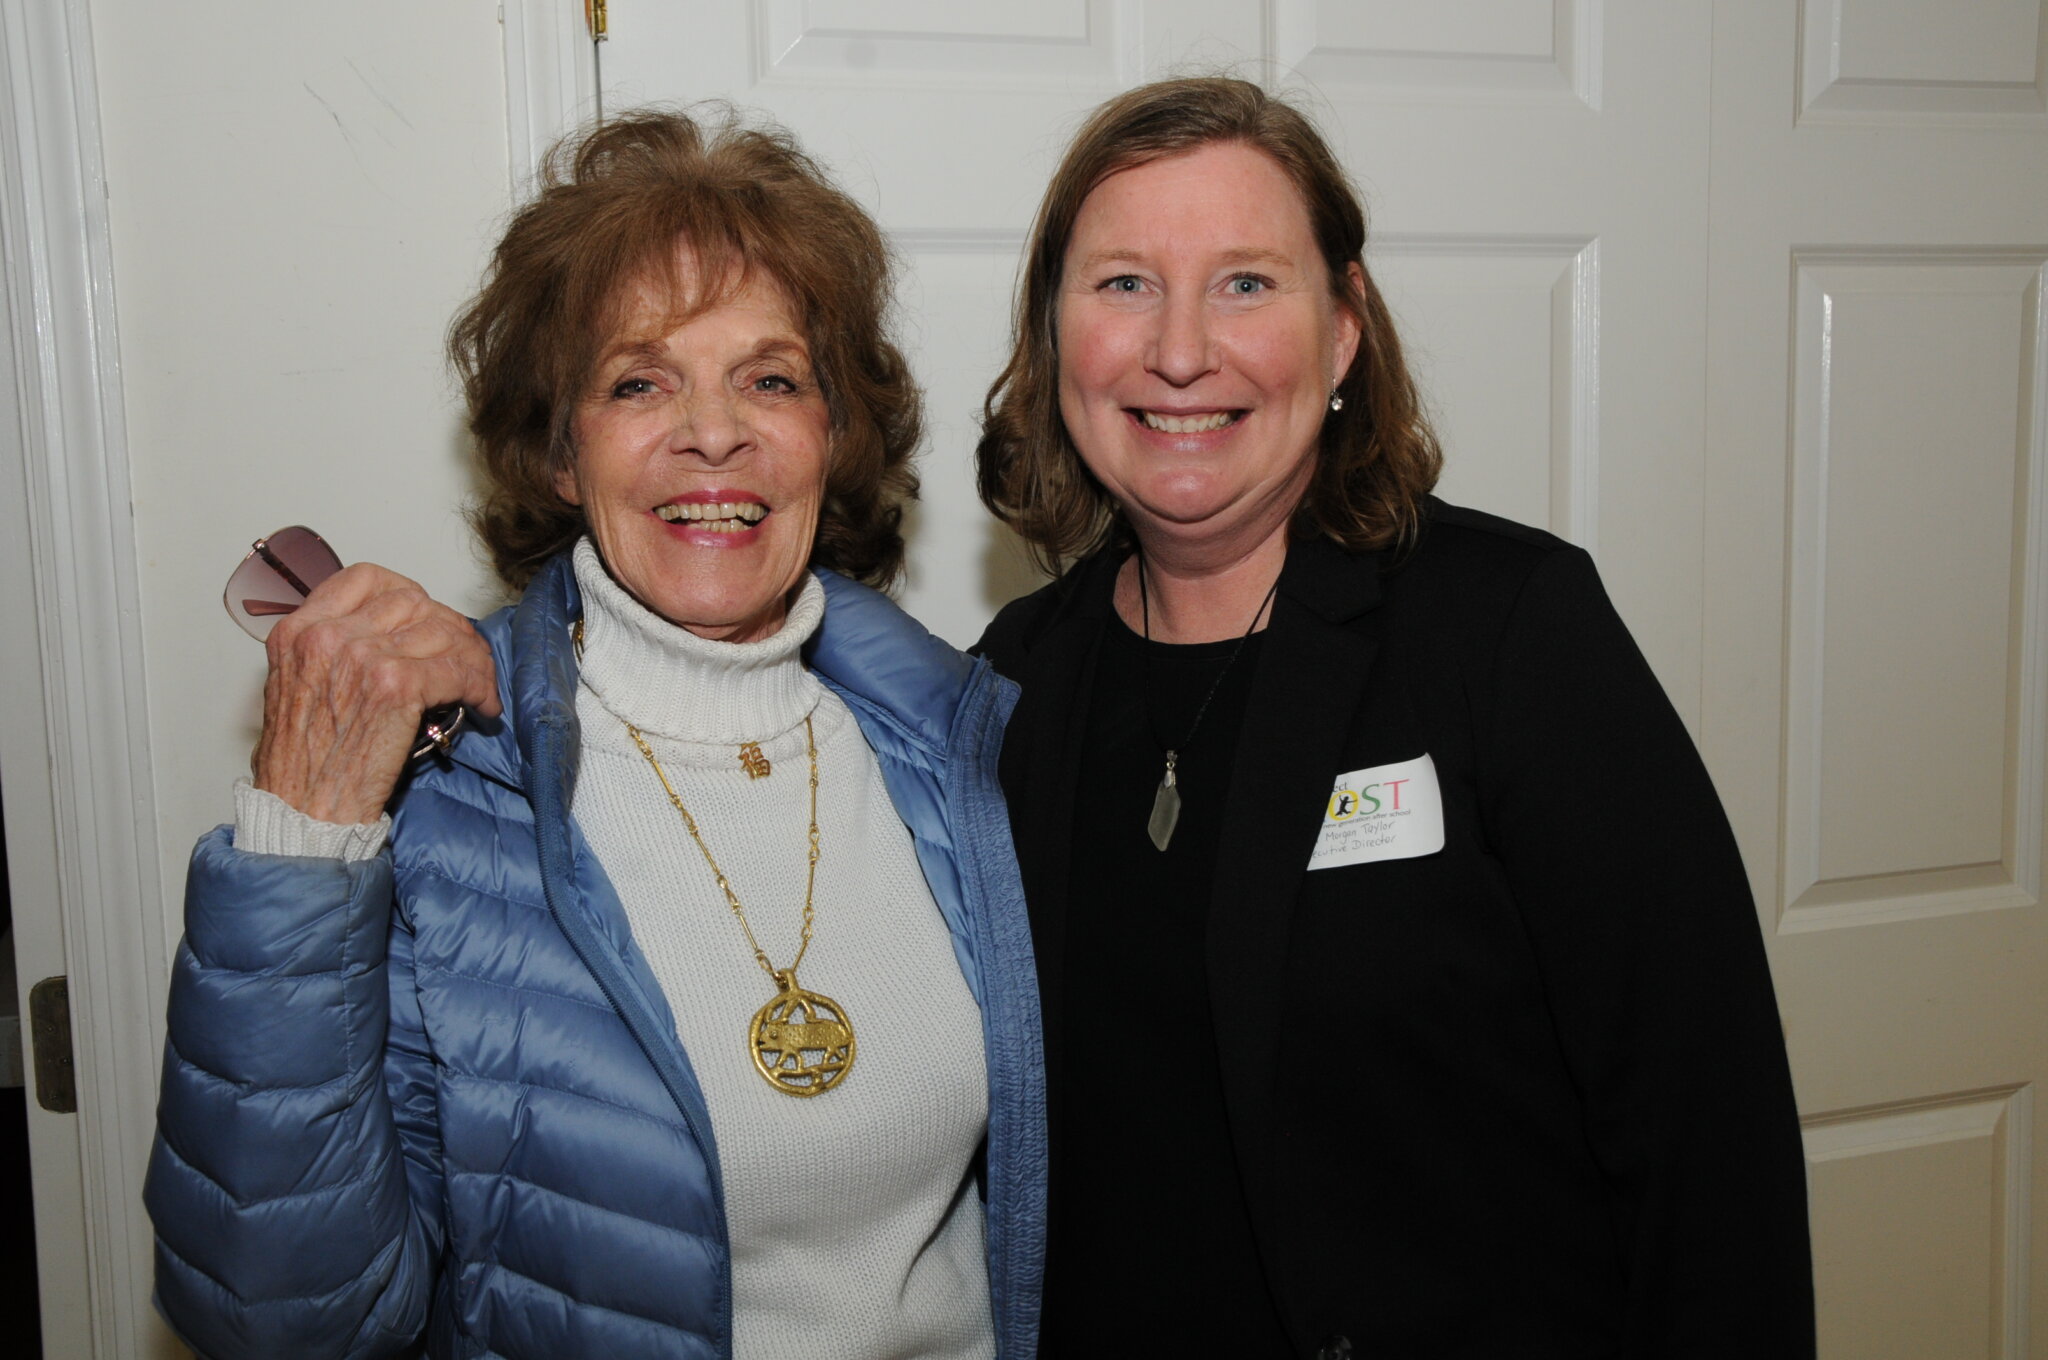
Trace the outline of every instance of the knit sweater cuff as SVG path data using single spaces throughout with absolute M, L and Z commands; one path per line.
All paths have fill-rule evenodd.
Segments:
M 387 813 L 373 823 L 348 825 L 323 822 L 303 813 L 272 793 L 256 788 L 246 777 L 235 784 L 235 820 L 233 845 L 236 850 L 273 855 L 338 859 L 346 863 L 369 859 L 380 853 L 389 834 L 391 819 Z

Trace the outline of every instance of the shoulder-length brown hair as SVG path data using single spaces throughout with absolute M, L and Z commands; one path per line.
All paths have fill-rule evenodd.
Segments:
M 1035 561 L 1050 573 L 1130 533 L 1122 511 L 1081 460 L 1059 413 L 1057 307 L 1067 248 L 1085 198 L 1114 172 L 1219 142 L 1240 142 L 1269 156 L 1299 191 L 1327 271 L 1332 300 L 1360 324 L 1358 352 L 1335 390 L 1344 404 L 1324 420 L 1315 472 L 1294 516 L 1294 532 L 1320 532 L 1354 551 L 1398 545 L 1415 534 L 1423 500 L 1439 476 L 1442 455 L 1405 365 L 1389 312 L 1362 258 L 1367 226 L 1358 195 L 1324 140 L 1302 113 L 1242 79 L 1198 77 L 1162 81 L 1135 88 L 1101 105 L 1082 127 L 1049 184 L 1029 241 L 1014 323 L 1012 357 L 989 391 L 976 457 L 979 493 L 985 505 L 1026 540 Z
M 758 271 L 782 287 L 808 345 L 830 415 L 831 444 L 825 496 L 810 560 L 879 586 L 892 583 L 902 566 L 901 510 L 918 492 L 910 460 L 922 433 L 921 398 L 904 358 L 887 334 L 893 277 L 890 251 L 870 217 L 777 127 L 746 124 L 731 107 L 713 103 L 689 113 L 652 109 L 623 114 L 555 145 L 544 162 L 537 194 L 512 217 L 478 293 L 451 324 L 447 347 L 462 382 L 486 491 L 470 516 L 501 578 L 515 590 L 587 529 L 584 513 L 556 494 L 556 472 L 573 465 L 572 416 L 638 285 L 665 283 L 677 321 L 718 302 L 724 288 Z M 719 291 L 686 297 L 677 266 L 681 246 L 693 254 L 693 277 Z

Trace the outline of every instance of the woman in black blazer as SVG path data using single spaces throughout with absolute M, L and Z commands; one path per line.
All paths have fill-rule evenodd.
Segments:
M 1014 357 L 991 393 L 978 463 L 983 496 L 1060 578 L 1001 612 L 980 648 L 1023 687 L 1002 764 L 1038 949 L 1051 1084 L 1052 1209 L 1043 1352 L 1273 1356 L 1526 1357 L 1810 1357 L 1813 1328 L 1801 1151 L 1784 1050 L 1746 878 L 1724 816 L 1693 746 L 1580 551 L 1544 533 L 1430 499 L 1439 461 L 1384 305 L 1363 266 L 1364 217 L 1341 169 L 1305 118 L 1244 82 L 1201 78 L 1142 86 L 1097 110 L 1054 177 L 1028 250 Z

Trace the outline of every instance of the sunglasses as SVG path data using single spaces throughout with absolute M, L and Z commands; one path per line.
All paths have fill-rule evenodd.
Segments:
M 259 539 L 230 576 L 223 597 L 229 615 L 251 637 L 264 642 L 280 618 L 296 610 L 318 585 L 343 568 L 337 554 L 320 535 L 303 526 L 291 526 Z M 409 758 L 417 759 L 433 752 L 445 755 L 452 746 L 466 715 L 461 704 L 430 709 L 424 716 L 419 744 Z

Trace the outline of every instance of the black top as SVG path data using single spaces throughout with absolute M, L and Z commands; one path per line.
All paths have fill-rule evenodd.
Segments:
M 1247 688 L 1209 881 L 1202 955 L 1230 1146 L 1264 1279 L 1294 1352 L 1500 1359 L 1804 1360 L 1815 1352 L 1803 1158 L 1787 1063 L 1753 901 L 1731 832 L 1691 740 L 1614 611 L 1586 554 L 1545 533 L 1431 501 L 1418 541 L 1400 558 L 1293 541 Z M 1022 688 L 1000 763 L 1038 954 L 1050 1098 L 1071 1099 L 1073 1062 L 1092 1039 L 1069 1028 L 1069 962 L 1096 923 L 1073 892 L 1092 700 L 1114 631 L 1114 557 L 1103 553 L 1002 612 L 982 639 L 982 651 Z M 1440 786 L 1441 850 L 1309 870 L 1336 778 L 1429 756 Z M 1140 1252 L 1120 1279 L 1141 1316 L 1159 1274 Z M 1093 1211 L 1070 1196 L 1054 1167 L 1052 1221 Z M 1234 1211 L 1213 1185 L 1180 1187 L 1220 1218 Z
M 1131 1350 L 1162 1355 L 1286 1356 L 1292 1353 L 1264 1282 L 1232 1152 L 1211 1019 L 1203 944 L 1212 872 L 1238 728 L 1261 636 L 1179 647 L 1146 642 L 1116 620 L 1105 631 L 1095 687 L 1089 697 L 1075 815 L 1069 901 L 1076 925 L 1066 941 L 1061 1029 L 1069 1037 L 1063 1087 L 1049 1109 L 1052 1194 L 1042 1351 L 1053 1359 Z M 1146 829 L 1170 744 L 1178 750 L 1179 822 L 1165 852 L 1155 847 Z

